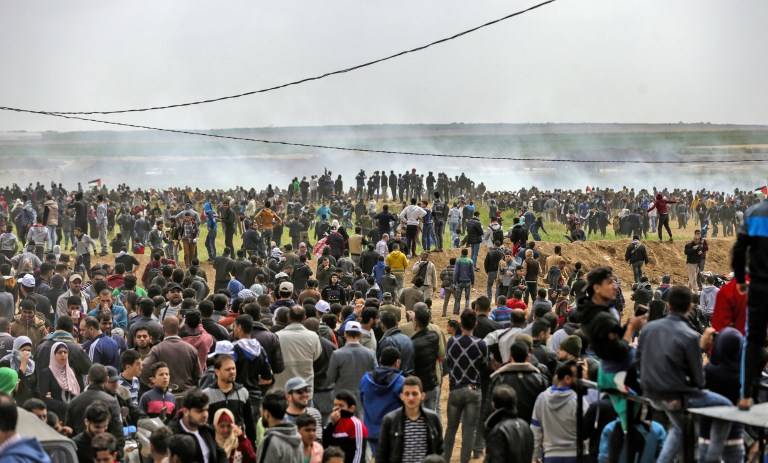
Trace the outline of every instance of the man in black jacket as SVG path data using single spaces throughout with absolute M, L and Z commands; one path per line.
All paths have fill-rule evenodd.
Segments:
M 529 424 L 517 416 L 517 395 L 514 389 L 510 386 L 503 384 L 493 390 L 493 396 L 492 400 L 494 411 L 485 422 L 487 449 L 485 463 L 528 463 L 532 461 L 533 447 L 533 436 Z
M 175 434 L 185 434 L 191 436 L 195 443 L 195 462 L 208 463 L 226 463 L 228 460 L 224 452 L 217 444 L 214 429 L 207 424 L 209 412 L 209 397 L 199 389 L 195 388 L 190 390 L 185 394 L 180 411 L 180 416 L 168 425 L 169 429 Z M 200 447 L 202 442 L 204 446 Z
M 464 240 L 472 249 L 471 258 L 477 271 L 477 261 L 484 231 L 479 216 L 480 215 L 479 211 L 475 211 L 473 217 L 466 222 L 466 235 Z
M 103 402 L 111 414 L 107 431 L 115 437 L 118 441 L 119 448 L 123 449 L 123 429 L 121 419 L 121 410 L 117 398 L 104 391 L 105 385 L 108 379 L 106 367 L 100 364 L 93 364 L 89 370 L 88 375 L 88 380 L 89 384 L 88 388 L 70 402 L 67 410 L 65 422 L 67 426 L 71 427 L 74 434 L 79 434 L 85 430 L 85 418 L 87 408 L 93 403 L 97 401 Z
M 432 411 L 421 406 L 425 396 L 421 381 L 416 376 L 410 376 L 405 379 L 400 397 L 404 406 L 387 414 L 383 419 L 380 431 L 379 444 L 376 455 L 376 461 L 392 463 L 398 463 L 404 460 L 411 461 L 423 461 L 427 455 L 442 455 L 443 449 L 442 429 L 439 416 Z
M 413 324 L 416 331 L 411 337 L 413 344 L 415 354 L 414 359 L 414 370 L 413 374 L 419 378 L 421 388 L 425 391 L 426 399 L 425 407 L 434 410 L 437 408 L 438 393 L 439 383 L 436 372 L 436 362 L 438 361 L 440 341 L 438 334 L 428 328 L 429 324 L 430 316 L 428 309 L 424 308 L 417 308 L 414 315 Z
M 496 240 L 493 247 L 488 247 L 488 252 L 484 261 L 484 270 L 487 275 L 487 296 L 490 300 L 493 296 L 492 290 L 497 278 L 500 263 L 504 258 L 504 254 L 500 248 L 502 243 L 500 241 Z
M 635 235 L 632 242 L 628 246 L 625 252 L 625 259 L 630 265 L 632 269 L 635 283 L 639 283 L 642 276 L 642 266 L 648 263 L 648 256 L 646 246 L 640 242 L 640 236 Z
M 516 341 L 511 348 L 511 360 L 491 375 L 490 390 L 495 399 L 496 390 L 503 386 L 508 386 L 512 388 L 516 399 L 520 397 L 519 404 L 516 408 L 516 416 L 530 424 L 534 404 L 537 396 L 548 387 L 548 380 L 538 369 L 529 362 L 529 347 L 524 341 Z M 490 438 L 488 438 L 488 447 L 490 447 Z M 517 412 L 519 406 L 519 414 Z
M 222 204 L 221 215 L 221 221 L 223 226 L 225 237 L 225 246 L 230 249 L 235 249 L 233 242 L 233 237 L 236 230 L 237 220 L 237 216 L 231 208 L 228 200 Z

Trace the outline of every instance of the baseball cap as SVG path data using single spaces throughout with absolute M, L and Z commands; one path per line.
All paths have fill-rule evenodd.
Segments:
M 362 328 L 359 322 L 355 321 L 350 321 L 346 323 L 344 332 L 353 332 L 360 333 L 362 332 Z
M 73 274 L 69 277 L 69 282 L 72 282 L 76 280 L 80 280 L 82 283 L 83 279 L 82 276 L 79 274 L 75 274 L 77 273 Z
M 287 281 L 285 281 L 279 284 L 279 291 L 282 293 L 293 293 L 294 287 L 292 283 Z
M 21 279 L 20 281 L 22 285 L 28 288 L 33 288 L 36 286 L 36 282 L 34 276 L 30 274 L 25 274 Z
M 166 292 L 173 290 L 182 290 L 183 288 L 177 283 L 173 282 L 171 283 L 170 283 L 166 286 L 165 291 Z
M 315 309 L 319 312 L 324 314 L 330 312 L 330 305 L 327 301 L 323 300 L 319 300 L 321 301 L 317 301 L 315 305 Z
M 290 392 L 303 389 L 310 387 L 309 383 L 304 379 L 300 377 L 293 377 L 286 382 L 285 390 L 290 393 Z
M 234 346 L 231 341 L 226 340 L 216 341 L 214 352 L 209 354 L 207 358 L 213 358 L 219 355 L 230 355 L 234 353 Z
M 119 379 L 119 373 L 117 369 L 113 366 L 107 366 L 106 368 L 109 382 L 117 382 Z

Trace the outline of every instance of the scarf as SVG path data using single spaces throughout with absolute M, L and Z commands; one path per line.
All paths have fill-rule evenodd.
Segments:
M 26 345 L 32 345 L 32 342 L 30 338 L 26 336 L 19 336 L 14 340 L 12 352 L 3 357 L 0 362 L 8 361 L 11 368 L 16 371 L 19 372 L 21 361 L 21 351 L 20 349 Z M 31 357 L 27 362 L 27 368 L 23 376 L 29 376 L 35 373 L 35 364 Z
M 225 438 L 216 433 L 216 442 L 225 452 L 228 459 L 231 455 L 239 446 L 239 436 L 242 432 L 235 422 L 233 413 L 228 408 L 222 408 L 217 410 L 213 420 L 214 426 L 223 420 L 232 423 L 233 430 L 229 437 Z
M 68 346 L 62 342 L 56 342 L 52 347 L 49 362 L 49 368 L 63 392 L 68 392 L 75 396 L 80 394 L 80 387 L 74 372 L 68 363 L 63 367 L 56 362 L 55 353 L 59 347 L 63 347 L 68 350 Z

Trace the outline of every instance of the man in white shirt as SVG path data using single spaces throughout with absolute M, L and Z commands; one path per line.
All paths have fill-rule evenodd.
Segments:
M 406 221 L 406 236 L 408 243 L 407 255 L 410 259 L 416 255 L 416 247 L 418 239 L 419 226 L 422 218 L 426 215 L 426 211 L 422 208 L 416 205 L 416 198 L 411 198 L 410 202 L 411 204 L 402 210 L 399 216 L 400 219 Z
M 389 235 L 385 232 L 377 243 L 375 249 L 376 252 L 383 257 L 386 257 L 389 251 L 388 247 Z

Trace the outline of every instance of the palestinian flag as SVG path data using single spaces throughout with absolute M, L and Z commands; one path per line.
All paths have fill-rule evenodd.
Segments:
M 755 189 L 755 191 L 758 191 L 762 193 L 764 197 L 768 198 L 768 185 Z
M 95 179 L 88 182 L 88 187 L 91 188 L 100 188 L 102 185 L 102 181 L 99 177 L 98 179 Z

